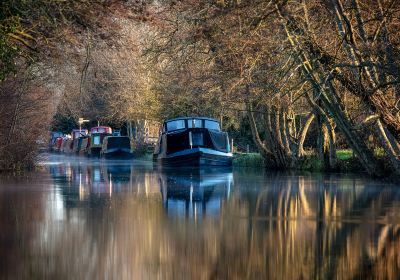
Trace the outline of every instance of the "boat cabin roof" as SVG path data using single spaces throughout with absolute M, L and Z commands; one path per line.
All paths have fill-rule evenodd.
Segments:
M 95 126 L 97 127 L 92 127 L 90 130 L 91 133 L 110 133 L 111 135 L 112 131 L 111 127 L 107 126 Z
M 56 138 L 57 137 L 62 137 L 63 135 L 63 133 L 58 131 L 53 131 L 52 133 L 51 131 L 51 136 Z
M 74 139 L 78 138 L 82 136 L 86 136 L 88 134 L 88 130 L 86 129 L 80 129 L 82 130 L 77 129 L 73 129 L 71 134 L 72 134 L 73 139 Z
M 179 117 L 171 119 L 166 120 L 164 123 L 165 123 L 177 120 L 185 120 L 194 119 L 207 120 L 217 122 L 219 123 L 219 121 L 215 119 L 206 117 L 198 117 L 195 116 L 191 117 Z
M 185 129 L 190 128 L 203 128 L 220 131 L 220 126 L 219 121 L 216 120 L 216 119 L 204 117 L 179 117 L 181 118 L 177 118 L 166 120 L 163 125 L 163 132 L 167 132 Z
M 129 136 L 122 136 L 113 135 L 105 137 L 108 139 L 113 138 L 129 138 Z

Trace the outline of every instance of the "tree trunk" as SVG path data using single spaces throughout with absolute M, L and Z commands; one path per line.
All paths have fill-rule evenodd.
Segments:
M 310 83 L 314 90 L 320 93 L 319 97 L 324 107 L 334 119 L 338 127 L 342 132 L 346 138 L 350 146 L 355 152 L 359 158 L 363 166 L 370 175 L 380 176 L 381 173 L 371 152 L 361 138 L 354 132 L 352 123 L 347 118 L 341 109 L 339 104 L 331 102 L 333 95 L 325 85 L 327 81 L 320 81 L 318 77 L 324 77 L 323 73 L 321 73 L 313 68 L 311 63 L 317 59 L 312 52 L 315 48 L 312 42 L 308 41 L 305 48 L 312 51 L 305 53 L 304 49 L 295 34 L 304 34 L 304 32 L 295 21 L 292 17 L 288 15 L 281 5 L 275 4 L 276 7 L 281 18 L 289 41 L 295 52 L 298 53 L 297 59 L 301 67 L 302 72 Z M 311 56 L 311 59 L 307 56 Z
M 328 159 L 328 165 L 330 170 L 334 170 L 337 168 L 337 164 L 336 145 L 336 138 L 334 128 L 332 123 L 328 124 L 325 124 L 324 129 L 325 127 L 326 133 L 327 138 L 328 142 L 325 148 L 329 154 Z
M 145 145 L 147 126 L 147 121 L 142 119 L 138 119 L 135 121 L 136 125 L 136 135 L 135 140 L 138 145 L 139 146 L 143 146 Z
M 390 161 L 392 167 L 397 175 L 400 175 L 400 155 L 396 153 L 396 152 L 387 136 L 385 132 L 385 130 L 379 118 L 376 122 L 376 134 L 384 150 Z
M 389 141 L 390 141 L 391 145 L 392 146 L 394 150 L 397 155 L 400 155 L 400 145 L 399 143 L 387 129 L 388 128 L 384 128 L 385 134 L 386 134 Z
M 280 111 L 279 107 L 275 106 L 272 107 L 273 112 L 271 112 L 271 116 L 273 119 L 271 123 L 273 126 L 271 132 L 273 147 L 272 152 L 273 152 L 276 165 L 277 168 L 282 169 L 286 168 L 288 166 L 287 157 L 281 136 L 280 121 L 281 114 Z
M 301 157 L 304 156 L 304 142 L 309 129 L 312 123 L 315 118 L 315 114 L 314 113 L 310 113 L 307 117 L 304 125 L 299 134 L 298 146 L 297 157 Z
M 263 157 L 264 158 L 270 157 L 271 153 L 272 154 L 270 150 L 266 145 L 264 141 L 262 141 L 258 131 L 256 122 L 255 120 L 250 102 L 247 102 L 247 112 L 249 119 L 249 121 L 253 138 L 253 140 L 257 147 L 260 153 Z
M 373 66 L 364 66 L 359 70 L 364 70 L 369 82 L 370 86 L 374 91 L 368 90 L 360 83 L 356 84 L 351 80 L 346 78 L 341 74 L 336 71 L 332 72 L 333 76 L 347 89 L 355 95 L 361 98 L 366 105 L 370 108 L 373 113 L 378 113 L 382 116 L 382 120 L 392 134 L 396 137 L 397 141 L 400 141 L 400 120 L 390 108 L 394 107 L 389 104 L 387 99 L 381 94 L 378 88 L 379 82 L 379 76 L 384 75 Z M 332 6 L 334 10 L 339 33 L 343 39 L 342 41 L 350 59 L 357 65 L 361 65 L 365 60 L 357 51 L 357 47 L 353 32 L 354 32 L 351 22 L 345 14 L 340 0 L 331 0 Z M 355 12 L 356 16 L 358 33 L 364 45 L 367 43 L 363 22 L 359 8 L 358 0 L 352 0 L 352 8 Z M 321 57 L 326 58 L 319 61 L 329 69 L 325 69 L 331 72 L 332 68 L 333 58 L 324 53 Z M 391 52 L 387 40 L 382 48 L 386 50 L 386 55 L 390 60 Z M 399 69 L 394 62 L 392 65 L 392 75 L 398 77 Z M 360 79 L 356 68 L 351 69 L 356 81 Z M 374 58 L 369 58 L 368 61 L 374 61 Z M 398 84 L 395 89 L 398 93 Z
M 325 148 L 327 140 L 327 138 L 324 129 L 324 123 L 321 116 L 319 115 L 318 114 L 317 121 L 317 144 L 318 156 L 321 162 L 323 162 L 326 169 L 327 157 L 326 150 Z
M 290 154 L 291 153 L 290 140 L 291 135 L 287 133 L 287 126 L 291 125 L 288 122 L 286 113 L 282 113 L 280 120 L 280 124 L 282 140 L 284 145 L 285 152 L 286 154 Z

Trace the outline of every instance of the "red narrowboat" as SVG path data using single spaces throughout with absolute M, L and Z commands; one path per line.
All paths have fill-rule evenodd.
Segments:
M 54 144 L 53 149 L 54 152 L 60 152 L 61 150 L 62 145 L 63 137 L 57 137 Z

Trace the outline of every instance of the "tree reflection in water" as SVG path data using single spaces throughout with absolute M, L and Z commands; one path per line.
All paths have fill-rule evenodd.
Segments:
M 384 279 L 397 279 L 399 274 L 400 256 L 400 189 L 370 180 L 335 175 L 283 174 L 249 171 L 207 172 L 174 170 L 161 171 L 154 169 L 151 164 L 137 163 L 69 160 L 65 163 L 45 166 L 52 178 L 51 182 L 45 179 L 45 173 L 36 174 L 36 181 L 46 186 L 38 190 L 26 182 L 13 182 L 20 188 L 10 189 L 1 184 L 0 199 L 0 220 L 2 231 L 0 247 L 2 271 L 7 271 L 7 277 L 22 275 L 39 278 L 156 279 Z M 24 217 L 17 222 L 9 223 L 13 216 Z M 25 205 L 36 204 L 35 211 Z

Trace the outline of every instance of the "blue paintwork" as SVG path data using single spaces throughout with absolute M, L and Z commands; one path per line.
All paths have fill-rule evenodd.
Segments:
M 231 157 L 233 156 L 232 153 L 226 153 L 222 152 L 207 148 L 201 148 L 197 147 L 197 148 L 188 149 L 184 150 L 171 154 L 167 155 L 166 158 L 176 157 L 179 156 L 188 155 L 196 153 L 201 152 L 205 154 L 208 154 L 220 156 Z

